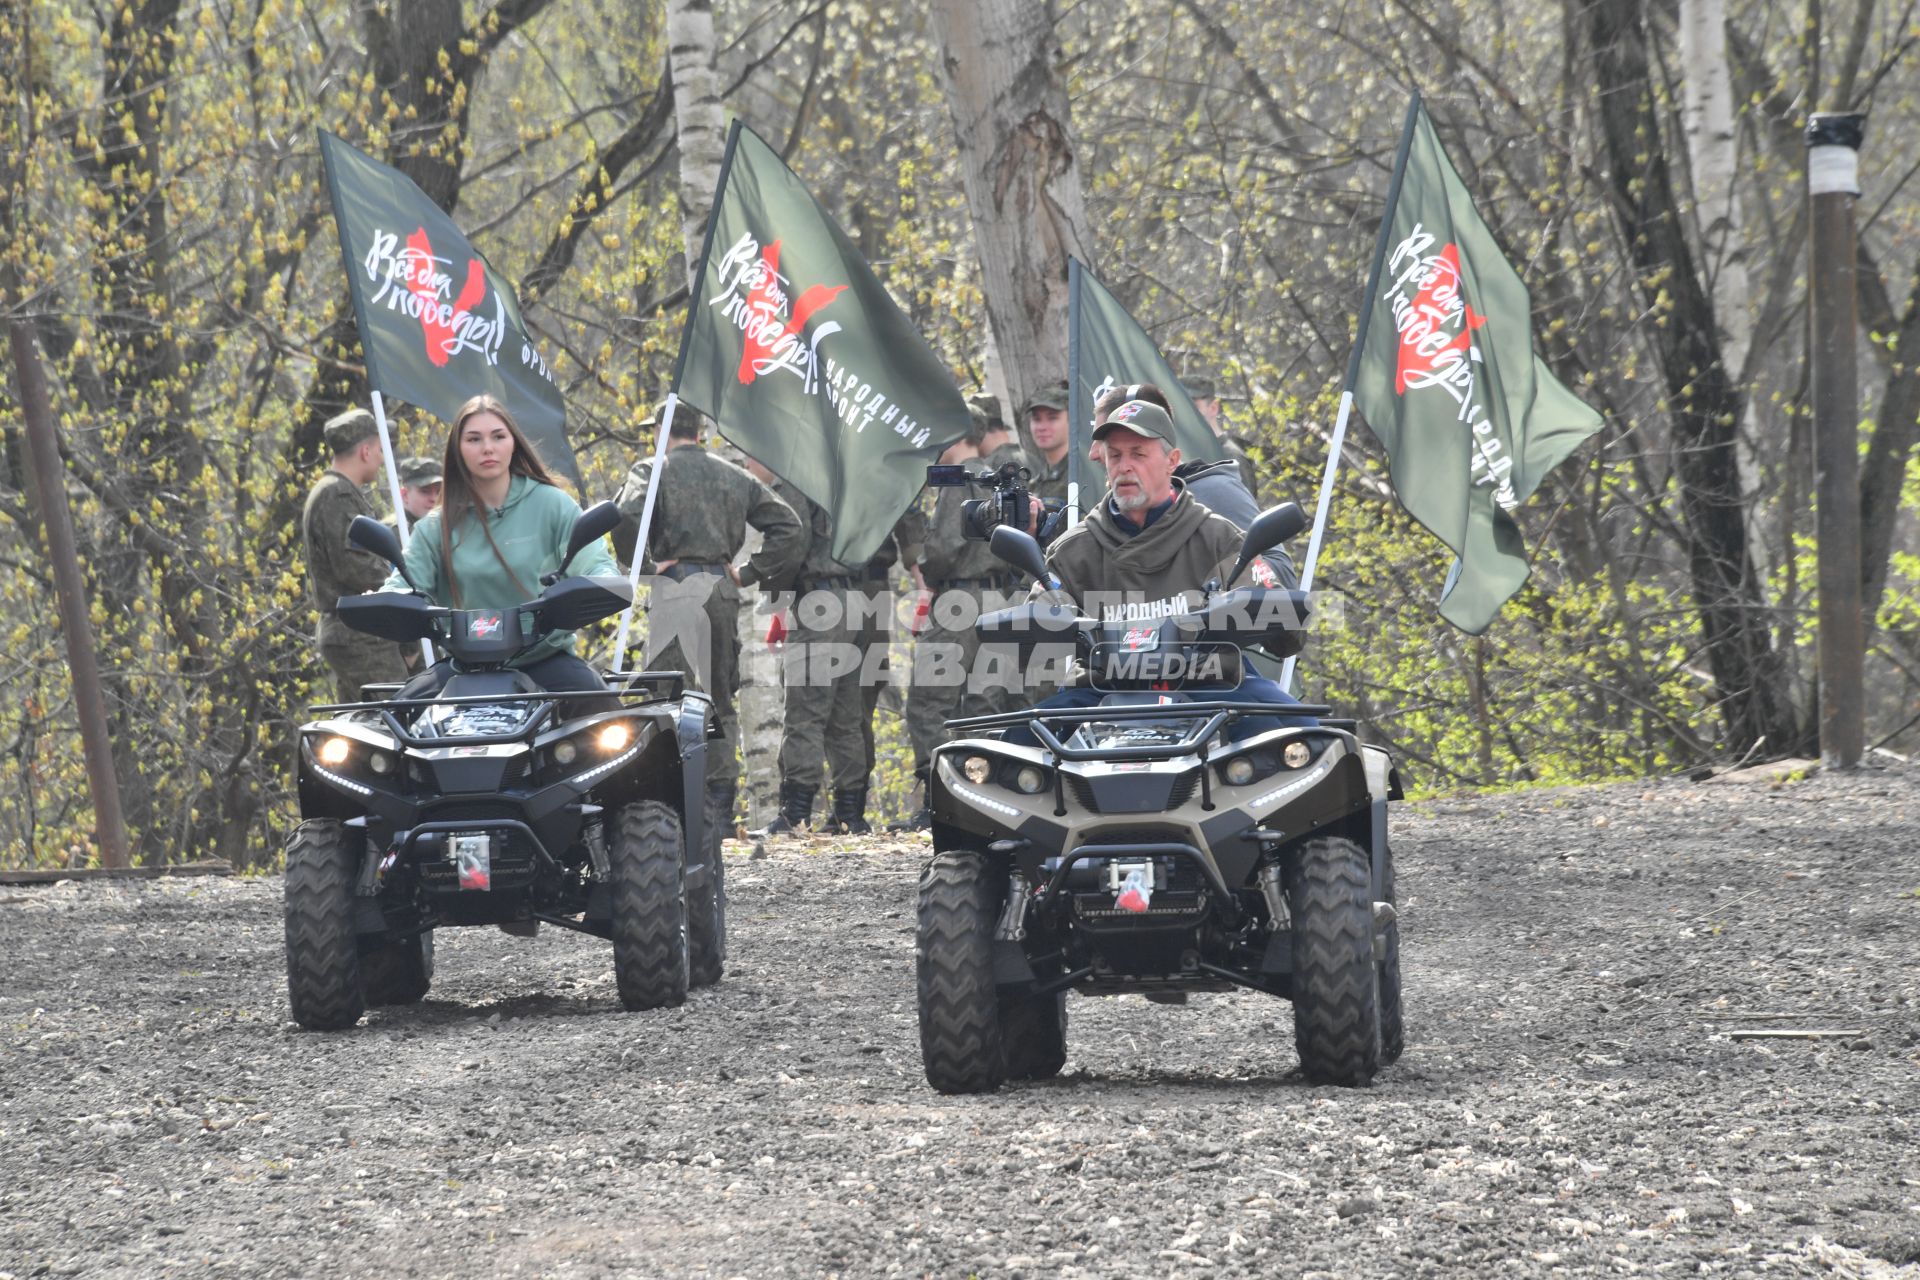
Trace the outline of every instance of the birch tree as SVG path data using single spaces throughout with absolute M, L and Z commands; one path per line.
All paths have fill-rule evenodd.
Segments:
M 994 345 L 1005 381 L 1010 417 L 1041 386 L 1067 373 L 1067 261 L 1070 254 L 1091 265 L 1095 262 L 1064 78 L 1053 3 L 1028 0 L 935 0 L 930 11 L 943 66 L 963 182 L 971 214 Z
M 723 155 L 725 126 L 715 71 L 715 44 L 712 0 L 669 0 L 667 7 L 668 60 L 674 93 L 680 184 L 680 204 L 689 280 L 698 266 L 708 214 Z

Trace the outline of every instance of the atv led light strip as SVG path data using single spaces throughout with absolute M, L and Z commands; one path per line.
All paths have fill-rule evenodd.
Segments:
M 1248 807 L 1254 809 L 1265 807 L 1301 790 L 1321 779 L 1330 771 L 1335 759 L 1331 752 L 1318 766 L 1301 776 L 1250 801 Z
M 362 796 L 370 797 L 373 793 L 372 788 L 339 775 L 320 765 L 316 762 L 314 766 L 316 772 L 329 781 Z
M 630 760 L 639 753 L 641 747 L 635 746 L 622 754 L 590 770 L 574 776 L 571 780 L 577 783 L 586 783 Z
M 954 792 L 973 803 L 983 806 L 1010 817 L 1018 817 L 1021 811 L 1015 807 L 993 799 L 957 783 L 951 783 L 951 788 Z

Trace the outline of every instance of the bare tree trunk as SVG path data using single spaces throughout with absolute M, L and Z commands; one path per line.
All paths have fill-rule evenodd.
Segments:
M 1005 382 L 1009 420 L 1041 385 L 1064 378 L 1067 370 L 1067 260 L 1070 254 L 1091 265 L 1094 260 L 1060 60 L 1052 0 L 935 0 L 931 7 L 935 39 L 943 51 L 950 109 L 980 261 L 990 323 Z
M 1786 663 L 1771 641 L 1772 610 L 1748 553 L 1744 527 L 1747 504 L 1738 476 L 1737 428 L 1746 400 L 1723 358 L 1713 308 L 1685 235 L 1655 106 L 1642 0 L 1594 0 L 1583 16 L 1599 90 L 1598 111 L 1616 212 L 1632 255 L 1637 287 L 1656 322 L 1643 328 L 1661 370 L 1670 409 L 1694 596 L 1732 750 L 1743 750 L 1764 735 L 1773 750 L 1803 747 L 1807 726 L 1799 722 L 1788 694 Z
M 667 7 L 668 59 L 673 86 L 677 130 L 683 234 L 690 281 L 697 268 L 711 203 L 724 151 L 725 129 L 714 65 L 714 36 L 712 0 L 669 0 Z

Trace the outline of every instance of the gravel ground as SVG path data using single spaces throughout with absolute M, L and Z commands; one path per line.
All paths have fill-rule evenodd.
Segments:
M 1815 1275 L 1920 1276 L 1920 1014 L 1914 926 L 1920 919 L 1920 768 L 1902 767 L 1790 781 L 1767 769 L 1730 778 L 1446 799 L 1401 807 L 1396 830 L 1410 1046 L 1370 1091 L 1309 1087 L 1295 1075 L 1288 1006 L 1250 993 L 1196 997 L 1183 1009 L 1127 998 L 1070 1001 L 1070 1064 L 1061 1079 L 963 1100 L 935 1096 L 920 1076 L 914 1003 L 912 902 L 926 845 L 879 839 L 729 846 L 735 957 L 725 983 L 666 1013 L 619 1012 L 605 943 L 551 929 L 529 942 L 488 930 L 442 930 L 437 988 L 422 1006 L 375 1013 L 349 1034 L 303 1034 L 287 1019 L 277 879 L 0 888 L 0 1275 L 745 1275 Z M 1736 1032 L 1847 1029 L 1842 1038 L 1734 1040 Z

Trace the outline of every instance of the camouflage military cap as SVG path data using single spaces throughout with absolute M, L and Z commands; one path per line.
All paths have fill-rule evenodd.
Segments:
M 409 487 L 418 487 L 443 483 L 443 469 L 440 461 L 424 456 L 413 456 L 402 460 L 396 467 L 400 483 Z
M 377 437 L 378 428 L 375 418 L 368 410 L 361 408 L 352 408 L 328 420 L 323 427 L 323 436 L 330 450 L 336 455 L 343 454 L 365 441 Z
M 709 428 L 711 424 L 704 414 L 681 401 L 675 405 L 672 428 L 676 435 L 697 435 Z M 657 428 L 666 414 L 668 401 L 664 398 L 651 408 L 646 417 L 639 424 L 640 428 L 650 429 Z
M 1035 407 L 1046 407 L 1066 412 L 1069 406 L 1069 394 L 1066 379 L 1061 379 L 1044 385 L 1031 396 L 1026 407 L 1029 414 Z
M 991 394 L 977 393 L 967 398 L 969 408 L 982 416 L 989 427 L 1005 427 L 1005 421 L 998 397 Z

